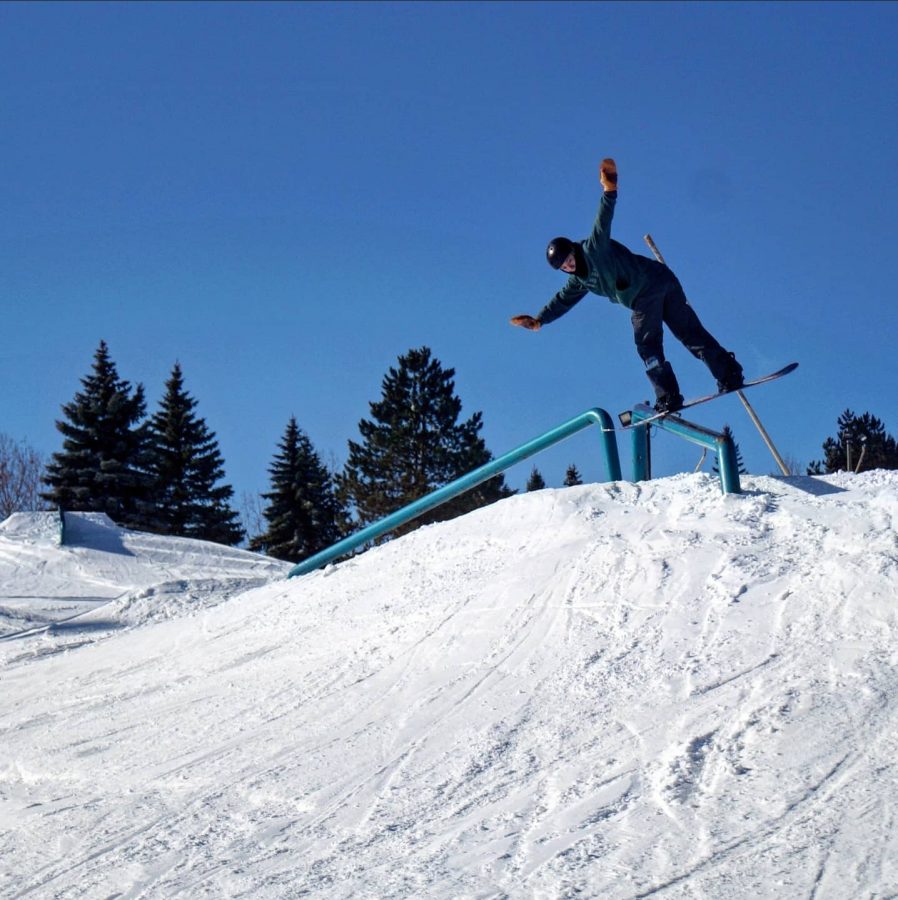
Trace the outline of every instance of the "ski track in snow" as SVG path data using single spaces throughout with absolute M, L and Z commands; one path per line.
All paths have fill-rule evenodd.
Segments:
M 0 896 L 35 898 L 357 897 L 386 898 L 881 898 L 898 896 L 898 844 L 893 813 L 898 799 L 898 617 L 898 472 L 814 479 L 744 478 L 745 495 L 722 497 L 716 479 L 699 474 L 640 484 L 604 484 L 517 496 L 452 522 L 430 526 L 325 571 L 286 582 L 282 568 L 254 569 L 249 555 L 223 559 L 198 546 L 127 534 L 121 539 L 132 556 L 58 548 L 0 533 L 0 568 L 11 595 L 36 584 L 103 584 L 118 597 L 75 621 L 98 626 L 0 642 Z M 144 558 L 153 560 L 153 577 L 134 567 Z

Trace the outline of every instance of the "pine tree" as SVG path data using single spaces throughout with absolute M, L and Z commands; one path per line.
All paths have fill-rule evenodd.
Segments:
M 868 412 L 859 417 L 847 408 L 837 420 L 838 432 L 836 436 L 827 438 L 823 444 L 824 460 L 812 462 L 808 469 L 808 474 L 827 474 L 842 470 L 856 471 L 880 468 L 885 469 L 898 469 L 898 446 L 894 437 L 886 433 L 883 422 Z
M 426 346 L 399 357 L 399 368 L 391 367 L 383 380 L 381 400 L 370 404 L 372 418 L 359 421 L 360 442 L 349 441 L 349 457 L 339 481 L 340 494 L 346 504 L 354 507 L 359 524 L 371 523 L 490 461 L 492 457 L 479 433 L 482 427 L 482 414 L 478 412 L 459 424 L 462 403 L 454 391 L 454 369 L 445 369 Z M 500 475 L 397 529 L 393 534 L 403 534 L 426 523 L 448 519 L 512 494 Z
M 735 442 L 733 432 L 729 425 L 725 425 L 723 431 L 723 435 L 733 441 L 737 471 L 741 475 L 746 475 L 747 471 L 744 465 L 739 445 Z M 719 468 L 716 458 L 711 470 L 716 474 L 719 474 Z
M 537 468 L 533 466 L 528 480 L 526 486 L 526 492 L 541 490 L 546 487 L 546 483 L 543 477 Z
M 334 484 L 330 474 L 322 464 L 307 435 L 298 427 L 295 417 L 291 417 L 279 447 L 279 451 L 269 468 L 271 479 L 271 491 L 262 496 L 269 502 L 263 513 L 269 527 L 263 534 L 253 537 L 249 543 L 250 549 L 292 562 L 299 562 L 336 542 L 342 536 L 343 510 L 336 496 Z
M 583 483 L 581 475 L 576 465 L 572 463 L 566 470 L 565 478 L 563 483 L 566 487 L 582 485 Z
M 197 401 L 185 390 L 181 365 L 176 363 L 166 384 L 160 407 L 149 423 L 149 470 L 153 480 L 154 517 L 143 527 L 159 533 L 205 540 L 233 546 L 243 540 L 244 532 L 237 522 L 238 514 L 229 506 L 233 493 L 232 486 L 218 483 L 224 478 L 224 463 L 214 434 L 208 428 L 205 421 L 196 415 Z
M 138 425 L 145 413 L 144 386 L 138 385 L 133 391 L 129 382 L 120 378 L 105 341 L 101 341 L 95 354 L 92 374 L 82 379 L 83 391 L 77 393 L 72 401 L 61 408 L 67 420 L 57 421 L 56 426 L 64 437 L 62 451 L 53 454 L 43 480 L 50 490 L 42 495 L 45 500 L 63 509 L 104 512 L 119 525 L 139 528 L 151 510 L 149 491 L 150 480 L 146 472 L 146 425 Z

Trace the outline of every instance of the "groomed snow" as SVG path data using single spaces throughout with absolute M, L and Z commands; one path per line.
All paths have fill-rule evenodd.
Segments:
M 63 539 L 59 512 L 15 513 L 0 524 L 0 638 L 56 623 L 66 623 L 71 632 L 108 621 L 117 627 L 134 623 L 142 616 L 167 618 L 184 602 L 195 610 L 198 600 L 211 605 L 290 570 L 288 566 L 246 551 L 202 541 L 163 537 L 119 528 L 104 514 L 67 512 Z M 97 610 L 97 616 L 85 615 L 89 610 Z
M 698 474 L 639 484 L 592 485 L 516 496 L 451 522 L 428 527 L 334 567 L 288 582 L 279 564 L 240 551 L 126 532 L 98 522 L 83 546 L 59 547 L 37 527 L 0 527 L 0 607 L 8 611 L 6 633 L 41 624 L 54 597 L 111 600 L 87 614 L 33 634 L 0 640 L 0 895 L 5 897 L 488 898 L 881 898 L 898 896 L 898 471 L 812 478 L 743 478 L 744 495 L 723 496 L 714 477 Z M 29 622 L 29 595 L 39 610 Z

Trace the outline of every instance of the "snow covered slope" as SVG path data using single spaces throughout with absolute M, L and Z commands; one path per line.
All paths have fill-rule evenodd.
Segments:
M 22 897 L 353 897 L 842 898 L 898 896 L 898 536 L 898 472 L 818 479 L 744 478 L 745 495 L 724 497 L 710 476 L 691 475 L 644 484 L 593 485 L 517 496 L 452 522 L 425 528 L 343 564 L 293 581 L 278 579 L 214 605 L 181 603 L 169 617 L 141 616 L 68 645 L 64 630 L 0 643 L 0 895 Z M 177 578 L 216 578 L 215 563 L 199 556 Z M 56 550 L 34 546 L 27 552 L 50 563 Z
M 52 623 L 77 621 L 83 629 L 91 622 L 97 628 L 102 620 L 118 626 L 142 613 L 157 617 L 170 614 L 172 605 L 187 600 L 194 608 L 199 600 L 213 603 L 290 570 L 288 566 L 249 552 L 204 541 L 176 539 L 118 528 L 105 514 L 66 512 L 64 544 L 58 512 L 15 513 L 0 524 L 0 637 Z M 172 595 L 167 604 L 159 603 L 159 593 Z M 102 614 L 92 618 L 83 614 L 97 608 Z M 149 596 L 157 597 L 151 603 L 139 602 Z

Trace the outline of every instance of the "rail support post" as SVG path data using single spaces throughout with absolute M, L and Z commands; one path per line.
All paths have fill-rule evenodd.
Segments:
M 641 421 L 655 416 L 655 410 L 647 404 L 640 404 L 627 413 L 622 414 L 634 432 L 644 432 L 643 443 L 638 443 L 635 437 L 633 441 L 634 459 L 634 480 L 647 479 L 651 477 L 649 460 L 651 455 L 649 429 L 653 427 L 675 434 L 684 439 L 716 453 L 722 493 L 741 493 L 741 488 L 734 442 L 731 438 L 697 424 L 689 422 L 675 415 L 653 420 L 650 424 L 640 425 Z

